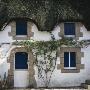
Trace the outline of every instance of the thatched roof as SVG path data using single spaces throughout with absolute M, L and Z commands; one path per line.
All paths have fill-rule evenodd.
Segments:
M 51 31 L 54 27 L 56 25 L 63 21 L 75 21 L 73 22 L 78 21 L 83 22 L 88 30 L 90 29 L 90 21 L 89 23 L 90 19 L 90 9 L 89 0 L 1 0 L 0 5 L 0 28 L 2 28 L 2 26 L 6 23 L 8 23 L 13 20 L 19 20 L 17 19 L 23 18 L 27 20 L 31 20 L 33 22 L 37 25 L 39 30 L 44 30 Z

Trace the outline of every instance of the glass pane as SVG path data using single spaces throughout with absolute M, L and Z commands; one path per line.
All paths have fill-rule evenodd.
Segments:
M 16 35 L 27 35 L 27 22 L 22 20 L 18 21 L 16 23 Z
M 76 53 L 74 52 L 70 52 L 70 67 L 76 67 Z
M 69 52 L 64 52 L 64 67 L 69 67 Z
M 73 23 L 64 23 L 64 34 L 67 35 L 75 35 L 75 24 Z
M 17 52 L 15 55 L 15 69 L 28 69 L 28 65 L 27 62 L 28 58 L 28 54 L 24 52 Z

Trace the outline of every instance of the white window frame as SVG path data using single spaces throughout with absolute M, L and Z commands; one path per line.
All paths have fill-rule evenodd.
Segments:
M 70 67 L 70 61 L 71 63 L 70 56 L 70 52 L 68 52 L 69 54 L 69 67 L 64 67 L 64 69 L 76 69 L 76 67 Z
M 69 37 L 73 38 L 76 36 L 74 35 L 64 35 L 64 37 L 71 38 Z
M 16 35 L 16 37 L 27 37 L 27 35 Z

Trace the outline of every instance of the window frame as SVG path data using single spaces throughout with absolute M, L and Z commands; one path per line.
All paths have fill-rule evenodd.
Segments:
M 29 21 L 27 21 L 27 35 L 16 35 L 16 21 L 14 21 L 10 23 L 11 29 L 10 33 L 9 31 L 8 34 L 8 35 L 13 37 L 11 38 L 14 40 L 25 40 L 29 39 L 34 36 L 34 32 L 32 32 L 32 27 L 33 23 Z
M 61 73 L 79 73 L 81 69 L 84 69 L 84 64 L 81 64 L 81 58 L 84 57 L 84 52 L 81 52 L 81 48 L 77 47 L 60 47 L 60 64 L 57 65 L 57 69 L 59 70 L 60 68 L 61 70 L 60 69 Z M 76 69 L 69 69 L 71 68 L 65 69 L 64 66 L 64 52 L 76 52 Z
M 80 27 L 82 27 L 82 23 L 78 22 L 74 22 L 70 21 L 72 22 L 61 22 L 59 25 L 60 29 L 60 33 L 59 31 L 58 34 L 60 37 L 73 38 L 77 40 L 79 40 L 79 37 L 83 37 L 83 32 L 80 31 Z M 71 37 L 67 36 L 64 35 L 64 23 L 75 23 L 75 37 Z
M 70 53 L 72 52 L 68 52 L 69 54 L 69 64 L 68 62 L 69 66 L 67 67 L 64 66 L 64 69 L 76 69 L 76 52 L 74 52 L 75 54 L 75 67 L 71 67 L 71 59 L 70 58 L 71 54 Z M 65 52 L 64 53 L 65 55 Z M 64 57 L 64 59 L 65 59 L 65 58 Z M 65 66 L 65 63 L 64 64 Z

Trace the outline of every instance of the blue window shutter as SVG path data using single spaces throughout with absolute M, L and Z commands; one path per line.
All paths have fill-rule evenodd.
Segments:
M 64 34 L 67 35 L 75 35 L 75 23 L 64 23 Z
M 76 67 L 76 53 L 74 52 L 70 52 L 70 67 Z
M 28 69 L 28 65 L 27 62 L 28 58 L 28 54 L 24 52 L 18 52 L 16 53 L 15 54 L 15 69 Z
M 64 52 L 64 67 L 69 67 L 69 52 Z
M 27 35 L 27 22 L 22 20 L 18 20 L 20 21 L 16 21 L 16 35 Z

